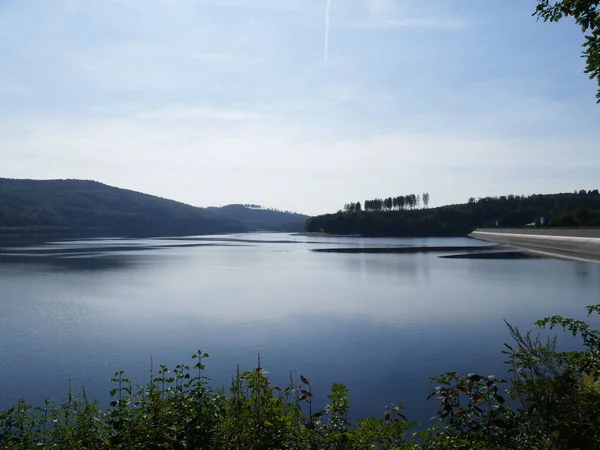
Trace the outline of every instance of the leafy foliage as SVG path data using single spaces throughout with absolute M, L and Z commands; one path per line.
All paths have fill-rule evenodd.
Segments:
M 329 405 L 322 411 L 312 413 L 312 394 L 308 380 L 302 376 L 300 385 L 291 384 L 284 389 L 272 385 L 260 363 L 255 370 L 246 372 L 237 371 L 229 388 L 213 389 L 202 374 L 207 354 L 199 351 L 193 356 L 194 366 L 179 365 L 172 371 L 162 364 L 156 372 L 151 369 L 148 383 L 144 386 L 134 385 L 121 370 L 110 380 L 113 384 L 110 407 L 104 411 L 88 400 L 84 393 L 79 396 L 69 393 L 67 403 L 57 406 L 47 401 L 43 408 L 33 408 L 21 400 L 15 407 L 0 413 L 0 449 L 40 448 L 47 449 L 151 449 L 158 448 L 175 449 L 200 448 L 223 449 L 349 449 L 388 448 L 404 442 L 404 435 L 409 426 L 405 420 L 392 411 L 383 419 L 370 418 L 351 424 L 347 419 L 349 404 L 347 388 L 339 384 L 333 385 Z
M 524 196 L 512 195 L 498 197 L 472 198 L 466 203 L 429 209 L 416 209 L 418 196 L 411 195 L 395 198 L 368 200 L 364 202 L 365 209 L 357 209 L 354 203 L 346 204 L 345 211 L 310 218 L 306 223 L 306 231 L 339 234 L 373 236 L 408 236 L 412 237 L 431 236 L 464 236 L 476 228 L 493 226 L 518 227 L 534 221 L 538 222 L 542 216 L 548 219 L 547 226 L 600 226 L 600 194 L 599 190 L 581 191 L 572 193 Z M 429 195 L 425 192 L 422 197 L 429 202 Z
M 220 219 L 205 210 L 174 201 L 109 186 L 94 181 L 74 180 L 21 180 L 0 178 L 0 232 L 47 232 L 66 233 L 83 232 L 88 233 L 133 236 L 187 235 L 245 231 L 245 227 L 241 223 L 226 219 Z
M 581 28 L 585 36 L 585 42 L 583 45 L 582 57 L 586 59 L 585 73 L 589 75 L 590 79 L 596 79 L 599 87 L 597 94 L 597 102 L 600 103 L 600 0 L 563 0 L 559 1 L 543 0 L 538 0 L 537 8 L 533 15 L 545 21 L 557 22 L 565 17 L 572 17 Z
M 407 421 L 400 406 L 390 405 L 382 418 L 348 419 L 350 405 L 348 389 L 342 384 L 334 384 L 328 397 L 328 404 L 323 410 L 312 412 L 313 393 L 310 381 L 301 374 L 299 384 L 291 378 L 289 386 L 282 388 L 272 385 L 259 359 L 255 370 L 242 372 L 238 369 L 228 388 L 214 389 L 203 374 L 207 354 L 199 351 L 192 356 L 192 366 L 178 365 L 172 371 L 162 364 L 156 371 L 151 364 L 148 383 L 134 386 L 121 370 L 110 380 L 113 384 L 110 406 L 104 410 L 88 399 L 84 391 L 77 396 L 69 392 L 66 403 L 59 405 L 46 401 L 43 407 L 33 408 L 21 399 L 10 409 L 0 412 L 0 449 L 7 449 L 200 449 L 323 449 L 327 450 L 378 449 L 451 449 L 480 450 L 525 448 L 539 450 L 594 449 L 600 441 L 600 333 L 582 320 L 553 316 L 538 321 L 537 325 L 548 330 L 562 329 L 581 339 L 581 345 L 575 350 L 559 351 L 556 337 L 544 340 L 531 332 L 523 333 L 508 324 L 513 345 L 505 344 L 509 378 L 447 372 L 430 380 L 436 384 L 429 398 L 438 401 L 437 424 L 427 430 L 410 433 L 414 424 Z M 587 307 L 590 314 L 600 312 L 600 305 Z

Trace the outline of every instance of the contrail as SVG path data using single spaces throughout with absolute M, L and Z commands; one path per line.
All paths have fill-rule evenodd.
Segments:
M 325 32 L 324 55 L 324 63 L 326 67 L 328 65 L 329 55 L 329 46 L 330 24 L 331 1 L 332 0 L 327 0 L 325 12 Z

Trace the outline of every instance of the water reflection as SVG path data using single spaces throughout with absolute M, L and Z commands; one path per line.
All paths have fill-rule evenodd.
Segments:
M 35 266 L 49 268 L 58 271 L 74 272 L 85 271 L 123 270 L 140 264 L 140 261 L 130 257 L 122 256 L 112 256 L 93 253 L 85 253 L 76 258 L 69 255 L 55 256 L 41 256 L 10 254 L 0 254 L 0 272 L 6 272 L 21 268 L 27 272 L 41 269 L 35 269 Z M 18 266 L 9 269 L 8 265 Z
M 546 256 L 538 255 L 522 251 L 497 251 L 495 252 L 481 252 L 462 254 L 444 255 L 440 256 L 441 258 L 454 259 L 494 259 L 498 260 L 503 259 L 509 259 L 513 260 L 520 259 L 542 259 Z
M 95 394 L 107 391 L 107 380 L 116 369 L 127 369 L 135 380 L 145 378 L 150 356 L 167 365 L 184 363 L 198 347 L 211 353 L 208 372 L 219 383 L 226 383 L 238 363 L 250 368 L 260 350 L 271 373 L 283 384 L 289 370 L 309 375 L 321 399 L 333 381 L 348 383 L 356 414 L 380 414 L 384 404 L 400 400 L 409 407 L 409 418 L 426 422 L 433 413 L 433 406 L 424 402 L 429 388 L 428 377 L 448 370 L 499 374 L 504 368 L 500 351 L 507 336 L 503 319 L 521 327 L 530 327 L 535 319 L 557 313 L 567 316 L 584 316 L 583 306 L 597 302 L 600 292 L 600 266 L 547 259 L 445 259 L 435 252 L 388 253 L 316 252 L 312 249 L 436 247 L 482 251 L 466 239 L 415 240 L 325 239 L 291 237 L 287 235 L 240 235 L 175 239 L 105 240 L 54 242 L 44 245 L 5 245 L 0 251 L 0 355 L 4 367 L 0 377 L 0 406 L 20 395 L 63 395 L 70 374 L 74 383 L 84 381 L 87 389 Z
M 587 279 L 589 280 L 591 273 L 591 264 L 589 263 L 579 262 L 575 262 L 574 265 L 575 271 L 578 278 L 583 279 Z
M 600 286 L 600 264 L 597 264 L 585 262 L 574 262 L 573 266 L 576 277 L 580 286 L 590 286 L 595 284 Z M 596 302 L 600 302 L 600 297 L 599 297 Z
M 366 281 L 372 281 L 377 282 L 376 279 L 395 277 L 417 284 L 421 275 L 428 279 L 429 265 L 422 263 L 428 258 L 404 257 L 393 254 L 383 258 L 379 257 L 375 258 L 368 255 L 354 255 L 345 257 L 340 260 L 346 270 L 357 273 Z
M 488 249 L 496 247 L 487 245 L 481 246 L 470 245 L 468 246 L 424 246 L 407 245 L 403 246 L 392 246 L 370 247 L 365 247 L 361 246 L 355 247 L 323 248 L 313 249 L 314 252 L 327 253 L 334 253 L 355 254 L 359 253 L 370 254 L 405 254 L 428 253 L 436 253 L 451 252 L 466 251 L 473 252 L 484 249 L 488 250 Z M 497 248 L 501 248 L 499 244 Z
M 4 248 L 1 254 L 10 255 L 29 255 L 33 256 L 38 255 L 75 255 L 80 254 L 87 255 L 105 251 L 118 252 L 123 252 L 144 251 L 158 249 L 196 247 L 226 245 L 217 243 L 158 243 L 146 244 L 134 243 L 130 245 L 116 244 L 108 244 L 102 243 L 98 245 L 72 244 L 65 245 L 53 244 L 42 245 L 37 247 L 33 246 L 13 247 Z M 227 246 L 241 245 L 243 244 L 228 244 Z

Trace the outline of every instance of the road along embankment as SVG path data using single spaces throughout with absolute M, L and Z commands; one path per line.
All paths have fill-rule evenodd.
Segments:
M 530 252 L 551 257 L 581 261 L 600 262 L 600 229 L 596 228 L 590 229 L 495 229 L 478 229 L 472 232 L 469 236 L 476 239 L 503 244 Z

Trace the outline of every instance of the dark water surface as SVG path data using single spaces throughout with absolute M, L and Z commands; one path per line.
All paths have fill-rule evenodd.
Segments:
M 151 355 L 157 364 L 189 363 L 196 348 L 211 353 L 206 372 L 218 384 L 227 383 L 238 364 L 251 369 L 259 352 L 274 381 L 285 383 L 290 372 L 310 378 L 315 394 L 323 400 L 332 382 L 343 382 L 350 387 L 354 415 L 381 414 L 386 403 L 400 402 L 408 406 L 407 417 L 424 422 L 436 412 L 435 404 L 424 402 L 430 388 L 429 376 L 452 370 L 501 375 L 506 371 L 500 351 L 508 338 L 503 319 L 522 327 L 530 327 L 535 319 L 555 314 L 585 317 L 583 306 L 600 302 L 600 265 L 547 259 L 521 258 L 519 253 L 496 247 L 470 239 L 383 239 L 302 237 L 285 234 L 249 234 L 192 238 L 134 239 L 98 239 L 36 243 L 0 241 L 0 409 L 6 409 L 19 396 L 36 403 L 47 397 L 60 400 L 66 395 L 69 376 L 76 389 L 84 383 L 89 394 L 102 399 L 109 389 L 108 379 L 116 370 L 125 369 L 134 380 L 145 382 Z

